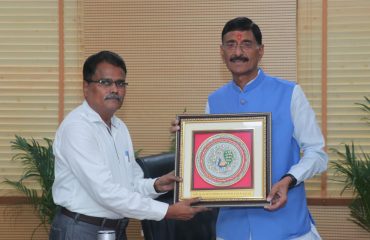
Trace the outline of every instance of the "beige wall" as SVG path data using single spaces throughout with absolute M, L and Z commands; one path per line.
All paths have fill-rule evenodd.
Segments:
M 208 95 L 214 90 L 230 80 L 230 75 L 224 65 L 220 56 L 221 32 L 224 24 L 233 17 L 249 15 L 262 29 L 266 51 L 261 65 L 271 74 L 294 80 L 296 79 L 296 2 L 291 0 L 277 1 L 260 0 L 246 1 L 151 1 L 139 0 L 128 4 L 124 1 L 114 1 L 110 4 L 93 1 L 85 1 L 83 7 L 84 43 L 85 55 L 104 49 L 109 49 L 119 52 L 127 62 L 128 68 L 127 80 L 129 84 L 127 91 L 127 96 L 123 108 L 117 113 L 128 125 L 136 149 L 142 149 L 142 155 L 154 154 L 169 150 L 171 137 L 168 130 L 170 122 L 177 114 L 181 114 L 185 108 L 187 113 L 204 113 L 205 106 Z M 285 39 L 277 42 L 273 39 Z

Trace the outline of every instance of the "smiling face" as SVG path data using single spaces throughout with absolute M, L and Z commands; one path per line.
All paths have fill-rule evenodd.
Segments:
M 113 115 L 122 105 L 126 91 L 126 87 L 117 87 L 115 83 L 110 86 L 105 86 L 100 84 L 96 82 L 90 82 L 84 81 L 83 86 L 84 96 L 90 107 L 96 111 L 107 124 L 110 124 L 110 120 Z M 95 73 L 90 80 L 97 81 L 103 79 L 111 79 L 114 81 L 121 80 L 125 80 L 126 76 L 122 68 L 118 67 L 106 62 L 102 62 L 97 65 Z
M 257 76 L 258 70 L 258 64 L 262 57 L 264 52 L 264 46 L 257 43 L 252 31 L 230 31 L 223 36 L 223 42 L 220 48 L 222 58 L 230 72 L 232 73 L 234 81 L 243 81 L 244 84 L 253 79 Z

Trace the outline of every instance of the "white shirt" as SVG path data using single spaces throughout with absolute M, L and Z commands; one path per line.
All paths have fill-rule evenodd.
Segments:
M 74 110 L 66 117 L 57 131 L 53 146 L 55 158 L 55 180 L 53 186 L 53 198 L 55 203 L 66 208 L 71 211 L 91 216 L 116 219 L 125 217 L 139 219 L 160 220 L 164 218 L 168 208 L 168 204 L 153 200 L 158 195 L 154 188 L 154 179 L 144 179 L 142 170 L 136 162 L 130 135 L 126 126 L 121 120 L 114 116 L 111 120 L 111 130 L 96 112 L 85 102 Z

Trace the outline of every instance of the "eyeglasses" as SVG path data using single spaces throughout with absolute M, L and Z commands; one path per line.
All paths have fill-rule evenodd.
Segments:
M 114 84 L 113 83 L 115 84 L 117 88 L 124 88 L 129 85 L 128 84 L 125 80 L 118 80 L 114 81 L 111 79 L 102 79 L 98 80 L 91 80 L 87 82 L 90 83 L 96 83 L 100 85 L 101 86 L 106 87 L 110 87 Z
M 238 47 L 243 51 L 245 51 L 253 48 L 256 44 L 255 42 L 249 41 L 244 41 L 239 44 L 237 42 L 231 41 L 222 44 L 223 48 L 228 51 L 234 51 Z

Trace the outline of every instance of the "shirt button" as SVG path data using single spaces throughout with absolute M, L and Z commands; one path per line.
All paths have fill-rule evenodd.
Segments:
M 245 99 L 241 99 L 240 102 L 240 104 L 244 105 L 244 103 L 245 105 L 247 101 Z

